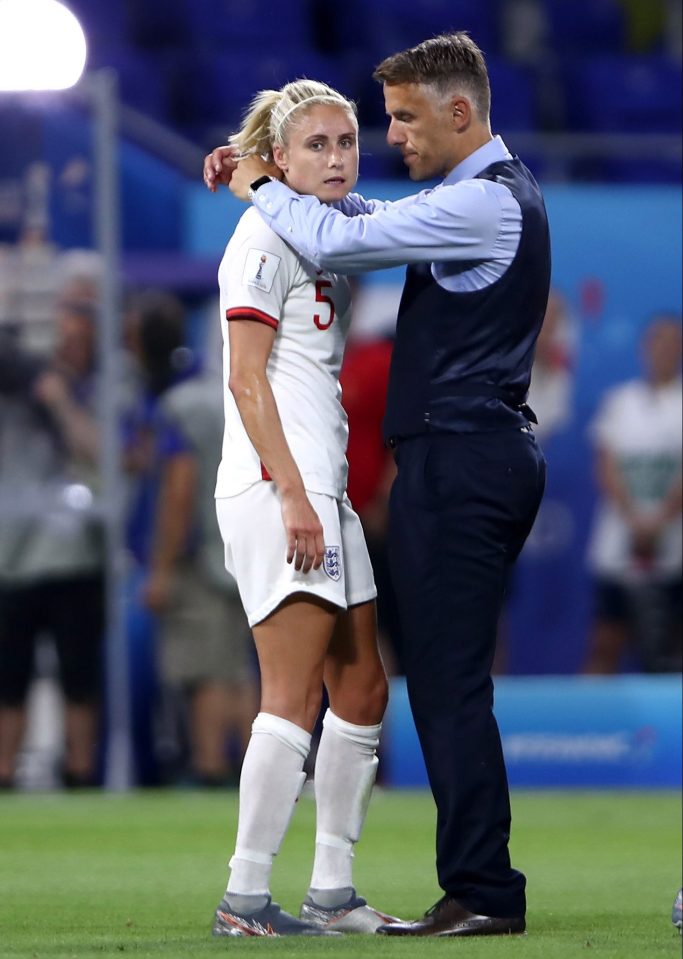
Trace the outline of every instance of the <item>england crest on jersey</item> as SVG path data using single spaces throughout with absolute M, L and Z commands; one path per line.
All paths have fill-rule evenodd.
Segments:
M 341 547 L 337 546 L 326 546 L 324 556 L 323 567 L 326 574 L 334 581 L 340 581 L 342 570 Z

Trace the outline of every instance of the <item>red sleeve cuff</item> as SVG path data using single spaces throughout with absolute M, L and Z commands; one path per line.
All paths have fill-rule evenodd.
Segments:
M 229 320 L 245 319 L 252 320 L 264 323 L 274 329 L 278 329 L 279 320 L 264 312 L 252 307 L 234 307 L 226 310 L 226 319 Z

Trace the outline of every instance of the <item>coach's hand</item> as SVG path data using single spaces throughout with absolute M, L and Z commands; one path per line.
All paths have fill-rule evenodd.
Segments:
M 282 177 L 282 173 L 276 165 L 268 162 L 256 155 L 250 155 L 240 159 L 237 163 L 236 167 L 232 174 L 229 187 L 232 193 L 239 199 L 245 201 L 249 200 L 249 188 L 254 181 L 264 176 L 274 177 L 278 179 Z
M 283 494 L 281 500 L 282 516 L 287 539 L 287 563 L 294 562 L 295 570 L 307 573 L 312 569 L 317 569 L 321 566 L 324 556 L 324 538 L 322 525 L 306 494 L 298 493 Z
M 232 176 L 237 164 L 235 148 L 225 145 L 216 148 L 204 158 L 203 178 L 207 188 L 214 193 L 219 185 L 229 186 Z

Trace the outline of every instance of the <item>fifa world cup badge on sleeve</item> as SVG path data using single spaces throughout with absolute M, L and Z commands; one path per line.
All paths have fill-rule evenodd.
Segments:
M 335 581 L 340 580 L 342 570 L 341 547 L 336 546 L 326 546 L 325 550 L 323 566 L 324 570 L 328 577 Z
M 257 249 L 250 249 L 247 254 L 243 276 L 243 285 L 252 286 L 266 293 L 270 293 L 274 279 L 280 264 L 281 258 L 273 253 Z

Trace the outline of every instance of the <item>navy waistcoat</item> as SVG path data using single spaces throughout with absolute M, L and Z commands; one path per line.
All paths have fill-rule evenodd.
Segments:
M 519 410 L 528 392 L 536 340 L 546 311 L 550 280 L 550 245 L 546 212 L 538 184 L 517 157 L 490 165 L 477 176 L 504 184 L 520 205 L 522 217 L 520 241 L 514 259 L 503 275 L 489 286 L 473 292 L 451 292 L 438 285 L 432 274 L 430 264 L 409 265 L 399 310 L 383 431 L 386 440 L 418 435 L 429 431 L 472 432 L 517 428 L 529 425 L 526 416 Z

